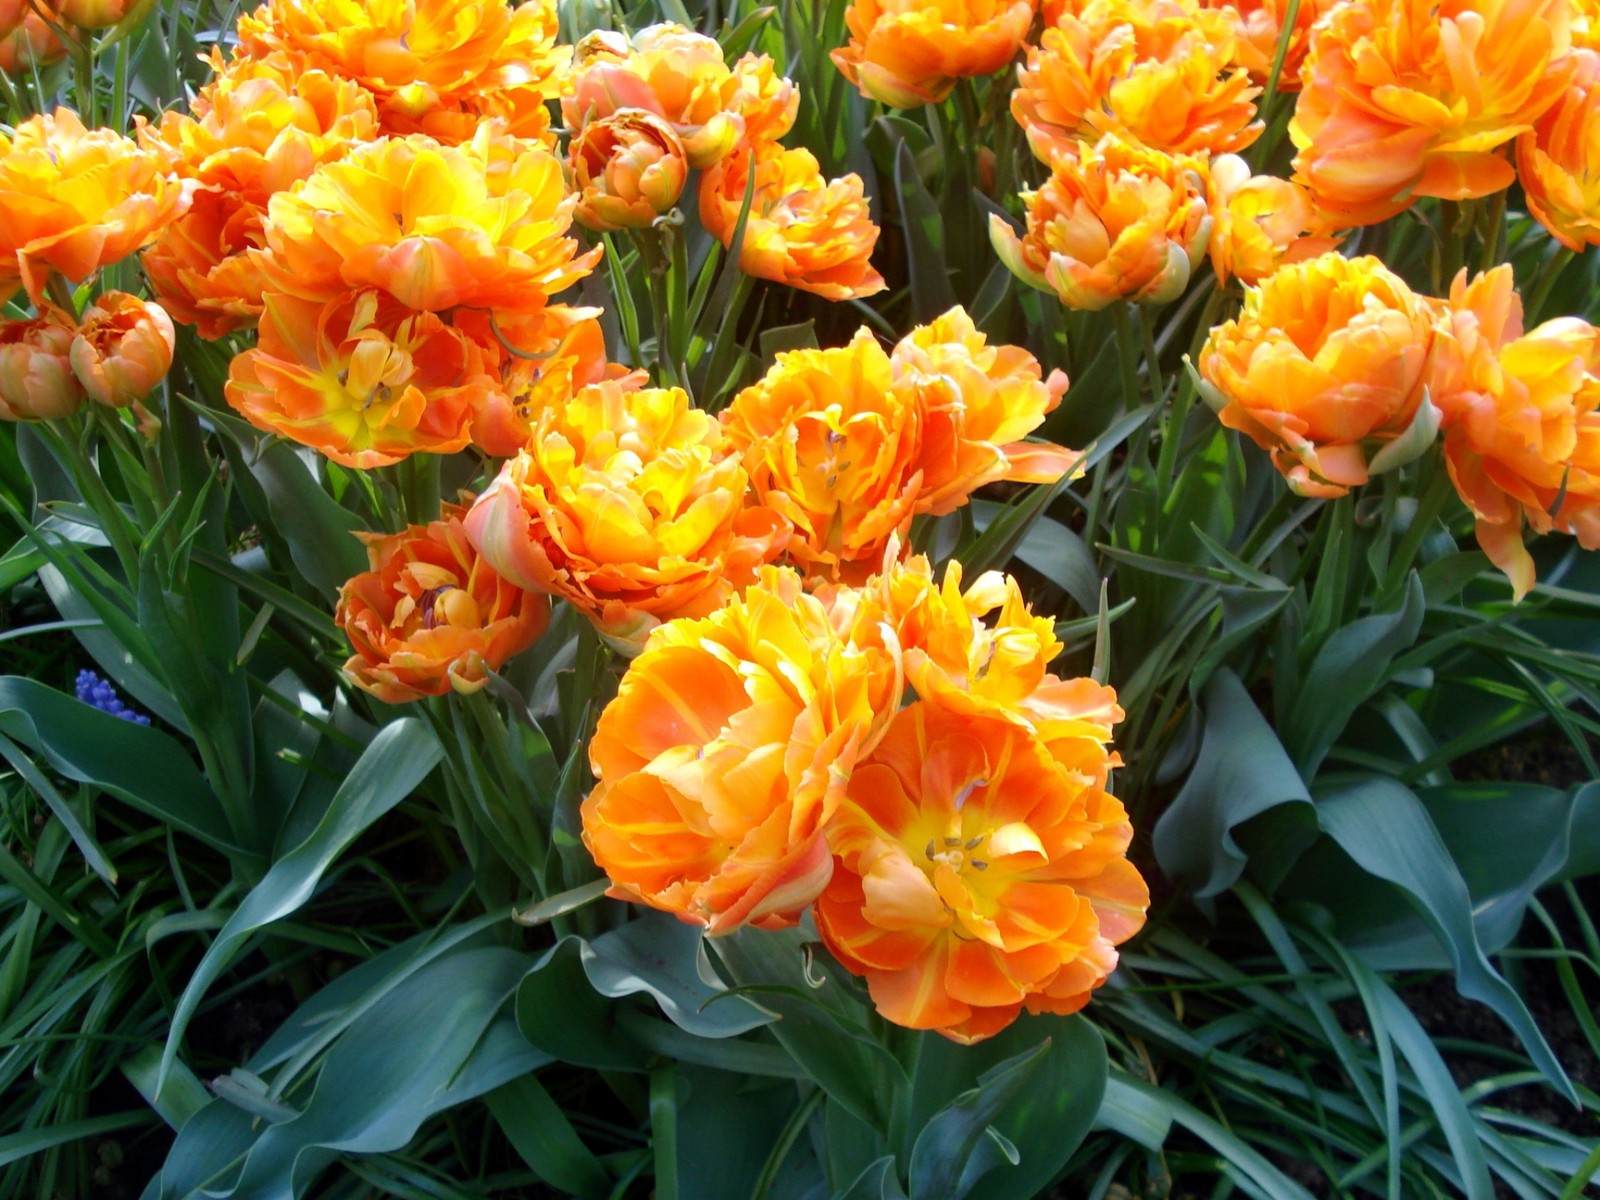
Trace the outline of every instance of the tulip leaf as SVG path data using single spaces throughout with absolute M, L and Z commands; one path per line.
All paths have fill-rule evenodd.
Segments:
M 920 1130 L 910 1158 L 910 1200 L 963 1200 L 978 1178 L 972 1172 L 976 1151 L 988 1138 L 991 1124 L 1006 1104 L 1033 1075 L 1051 1047 L 1049 1039 L 998 1064 L 979 1076 L 976 1087 L 955 1098 Z M 986 1155 L 976 1160 L 986 1171 L 995 1164 Z
M 906 1195 L 894 1173 L 895 1159 L 887 1156 L 876 1160 L 869 1165 L 847 1186 L 833 1195 L 832 1200 L 906 1200 Z
M 771 1021 L 771 1016 L 741 997 L 731 995 L 711 970 L 700 931 L 668 916 L 652 912 L 589 941 L 572 935 L 561 939 L 532 964 L 518 991 L 517 1016 L 525 1035 L 535 1045 L 561 1060 L 599 1069 L 636 1069 L 643 1060 L 642 1047 L 615 1026 L 614 1006 L 603 1002 L 640 994 L 650 995 L 674 1025 L 700 1038 L 731 1038 Z
M 187 1024 L 205 993 L 255 931 L 296 911 L 310 899 L 326 870 L 357 836 L 412 792 L 443 756 L 440 745 L 419 719 L 406 717 L 381 729 L 347 776 L 324 817 L 308 838 L 275 863 L 261 881 L 242 901 L 196 967 L 174 1011 L 162 1062 L 163 1074 L 170 1068 Z
M 1466 883 L 1424 805 L 1411 790 L 1390 777 L 1370 777 L 1318 793 L 1317 807 L 1323 829 L 1361 869 L 1398 887 L 1449 954 L 1461 996 L 1489 1005 L 1518 1036 L 1534 1063 L 1554 1087 L 1577 1103 L 1571 1083 L 1518 993 L 1501 977 L 1486 957 L 1473 920 L 1473 900 Z
M 1063 590 L 1084 612 L 1093 613 L 1099 608 L 1100 574 L 1091 552 L 1077 533 L 1050 517 L 1038 516 L 1026 529 L 1015 548 L 1014 555 Z M 981 531 L 986 530 L 1008 508 L 995 501 L 975 500 L 972 504 L 974 527 Z
M 1201 900 L 1217 895 L 1237 881 L 1253 857 L 1238 835 L 1249 826 L 1248 847 L 1261 849 L 1259 859 L 1268 891 L 1279 882 L 1315 837 L 1316 817 L 1309 793 L 1280 742 L 1232 670 L 1217 669 L 1201 692 L 1202 732 L 1198 757 L 1179 793 L 1154 826 L 1153 847 L 1164 872 L 1185 882 Z
M 820 982 L 808 973 L 805 933 L 800 929 L 777 932 L 747 929 L 715 940 L 715 950 L 736 984 L 756 990 L 764 1004 L 780 1017 L 769 1031 L 830 1098 L 865 1125 L 878 1130 L 887 1129 L 889 1102 L 884 1093 L 910 1087 L 903 1067 L 863 1023 L 862 1003 L 839 978 L 847 976 L 841 967 L 823 971 Z
M 561 1108 L 532 1074 L 512 1079 L 486 1094 L 487 1106 L 514 1149 L 541 1180 L 568 1195 L 589 1200 L 604 1200 L 611 1192 L 611 1181 L 604 1167 L 582 1141 Z
M 919 323 L 932 320 L 956 305 L 946 254 L 944 221 L 935 198 L 922 183 L 908 140 L 902 139 L 896 144 L 893 177 L 905 239 L 911 284 L 913 315 Z
M 137 808 L 231 856 L 249 856 L 236 846 L 207 783 L 181 745 L 169 735 L 152 727 L 122 720 L 35 681 L 18 677 L 0 677 L 0 732 L 43 757 L 56 772 L 75 781 L 98 787 Z
M 1361 618 L 1334 631 L 1321 646 L 1304 675 L 1281 731 L 1282 743 L 1305 777 L 1311 778 L 1357 708 L 1369 699 L 1386 679 L 1395 656 L 1415 643 L 1427 605 L 1421 579 L 1413 572 L 1407 583 L 1401 605 L 1396 611 Z
M 180 1134 L 161 1176 L 160 1197 L 189 1197 L 196 1191 L 183 1183 L 208 1173 L 196 1167 L 208 1159 L 209 1177 L 200 1180 L 209 1196 L 297 1198 L 339 1154 L 377 1154 L 401 1149 L 428 1117 L 491 1091 L 550 1061 L 526 1043 L 502 1009 L 527 967 L 527 956 L 501 946 L 463 950 L 430 963 L 369 1009 L 335 1042 L 323 1063 L 309 1100 L 297 1114 L 250 1131 L 249 1140 L 223 1132 L 221 1154 L 189 1133 L 211 1134 L 213 1122 L 228 1130 L 228 1118 L 210 1115 L 220 1100 L 194 1116 Z M 216 1177 L 230 1174 L 243 1153 L 242 1169 L 230 1186 L 216 1188 Z

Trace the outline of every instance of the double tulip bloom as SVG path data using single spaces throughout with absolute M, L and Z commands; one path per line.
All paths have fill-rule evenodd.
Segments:
M 1297 151 L 1295 171 L 1333 227 L 1372 224 L 1397 214 L 1420 196 L 1460 201 L 1502 191 L 1515 179 L 1505 148 L 1562 99 L 1572 74 L 1571 38 L 1577 12 L 1571 0 L 1350 0 L 1334 7 L 1314 30 L 1302 72 L 1302 90 L 1288 131 Z
M 1203 394 L 1225 425 L 1244 433 L 1269 452 L 1296 493 L 1334 498 L 1367 481 L 1371 473 L 1401 465 L 1425 448 L 1437 427 L 1437 413 L 1422 403 L 1433 333 L 1433 309 L 1372 256 L 1353 259 L 1329 253 L 1282 269 L 1247 292 L 1241 315 L 1213 329 L 1198 362 Z
M 350 639 L 354 653 L 343 668 L 346 679 L 386 703 L 396 704 L 431 696 L 479 691 L 488 681 L 488 674 L 534 643 L 548 625 L 550 607 L 546 598 L 509 584 L 476 554 L 463 529 L 461 507 L 446 505 L 440 520 L 390 535 L 365 535 L 371 570 L 352 578 L 341 590 L 335 619 Z
M 943 101 L 962 78 L 990 76 L 1005 68 L 1017 55 L 1034 21 L 1035 0 L 855 0 L 844 14 L 851 37 L 848 45 L 832 52 L 832 59 L 844 75 L 865 96 L 895 108 L 911 108 Z
M 754 497 L 793 525 L 789 560 L 816 577 L 859 580 L 877 567 L 891 538 L 903 535 L 917 513 L 945 514 L 961 506 L 976 488 L 995 481 L 1053 482 L 1076 467 L 1078 456 L 1055 445 L 1023 441 L 1058 403 L 1067 383 L 1059 371 L 1044 380 L 1038 362 L 1018 347 L 988 345 L 964 311 L 957 309 L 914 331 L 888 353 L 865 328 L 846 347 L 782 353 L 764 378 L 738 394 L 721 419 L 742 456 Z
M 633 389 L 623 380 L 593 385 L 540 413 L 525 450 L 513 457 L 472 508 L 465 525 L 476 547 L 499 572 L 521 587 L 565 597 L 623 651 L 636 652 L 653 625 L 676 616 L 709 614 L 782 549 L 789 531 L 771 510 L 746 505 L 747 475 L 736 451 L 713 416 L 692 407 L 682 389 Z
M 1574 534 L 1585 549 L 1600 549 L 1600 331 L 1578 318 L 1557 318 L 1525 333 L 1509 266 L 1501 266 L 1468 282 L 1464 271 L 1454 282 L 1448 299 L 1437 305 L 1435 353 L 1429 384 L 1442 418 L 1445 461 L 1460 496 L 1474 515 L 1477 541 L 1494 564 L 1506 573 L 1519 600 L 1535 585 L 1535 566 L 1523 542 L 1525 528 L 1541 534 L 1556 530 Z
M 1116 758 L 1105 749 L 1121 712 L 1109 687 L 1049 675 L 1046 664 L 1060 648 L 1047 621 L 1028 613 L 1014 582 L 990 573 L 963 590 L 958 566 L 936 584 L 925 560 L 894 564 L 863 587 L 826 586 L 808 594 L 795 572 L 769 567 L 744 596 L 705 619 L 673 621 L 656 629 L 603 716 L 589 753 L 599 784 L 583 806 L 584 839 L 620 895 L 669 911 L 717 936 L 747 925 L 791 924 L 811 903 L 824 944 L 848 969 L 864 977 L 879 1012 L 894 1022 L 969 1043 L 993 1035 L 1022 1012 L 1075 1012 L 1116 964 L 1115 946 L 1142 926 L 1149 892 L 1124 855 L 1132 832 L 1122 807 L 1105 789 Z M 917 699 L 898 708 L 908 682 Z

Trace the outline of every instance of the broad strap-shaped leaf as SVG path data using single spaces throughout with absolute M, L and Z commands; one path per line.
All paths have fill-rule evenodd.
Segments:
M 1169 875 L 1183 880 L 1201 899 L 1218 895 L 1239 879 L 1251 857 L 1235 835 L 1246 823 L 1270 813 L 1258 834 L 1270 886 L 1276 883 L 1315 837 L 1316 817 L 1309 793 L 1284 748 L 1236 676 L 1225 668 L 1216 671 L 1202 692 L 1203 729 L 1198 756 L 1181 791 L 1156 823 L 1152 841 L 1160 866 Z
M 1395 656 L 1415 643 L 1427 605 L 1421 578 L 1413 572 L 1407 583 L 1399 609 L 1362 618 L 1334 631 L 1321 646 L 1305 674 L 1280 734 L 1284 746 L 1304 777 L 1310 780 L 1354 712 L 1383 684 Z
M 1318 795 L 1317 808 L 1324 829 L 1360 868 L 1399 887 L 1450 954 L 1460 994 L 1489 1005 L 1519 1037 L 1532 1060 L 1553 1086 L 1577 1103 L 1573 1086 L 1520 997 L 1490 964 L 1477 937 L 1471 896 L 1461 874 L 1422 803 L 1410 789 L 1388 777 L 1375 777 L 1342 785 Z
M 990 1135 L 990 1126 L 1007 1103 L 1035 1073 L 1051 1048 L 1048 1038 L 1032 1048 L 1007 1059 L 980 1075 L 976 1087 L 957 1097 L 930 1120 L 919 1133 L 911 1155 L 909 1177 L 911 1200 L 962 1200 L 977 1179 L 968 1172 L 977 1151 Z M 982 1166 L 992 1169 L 994 1160 L 984 1156 Z
M 100 788 L 142 811 L 230 856 L 248 856 L 235 844 L 211 790 L 190 757 L 176 740 L 158 729 L 120 719 L 28 678 L 0 676 L 0 731 L 44 758 L 59 775 Z
M 366 828 L 408 796 L 442 758 L 442 751 L 433 735 L 418 718 L 404 718 L 384 727 L 367 747 L 335 797 L 325 817 L 307 839 L 274 864 L 262 880 L 239 905 L 196 968 L 176 1006 L 162 1061 L 163 1075 L 175 1057 L 185 1029 L 203 995 L 257 930 L 296 911 L 310 899 L 327 868 Z

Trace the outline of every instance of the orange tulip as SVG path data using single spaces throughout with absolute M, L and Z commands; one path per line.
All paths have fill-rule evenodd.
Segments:
M 59 311 L 47 305 L 39 318 L 0 320 L 0 420 L 14 421 L 68 417 L 82 406 L 86 395 L 72 370 L 69 354 L 76 327 Z
M 1560 101 L 1539 119 L 1534 128 L 1518 137 L 1516 150 L 1518 172 L 1530 212 L 1556 239 L 1573 251 L 1580 252 L 1588 245 L 1600 245 L 1600 54 L 1585 48 L 1574 53 L 1576 65 L 1573 82 Z
M 877 747 L 850 774 L 846 798 L 826 830 L 835 858 L 832 878 L 815 905 L 816 925 L 826 946 L 847 969 L 865 977 L 873 1002 L 885 1019 L 913 1029 L 932 1029 L 962 1044 L 980 1041 L 1004 1029 L 1026 1006 L 1035 1011 L 1070 1012 L 1081 1006 L 1117 960 L 1113 948 L 1141 928 L 1150 897 L 1142 879 L 1124 856 L 1132 832 L 1121 804 L 1101 787 L 1057 763 L 1040 742 L 1014 724 L 919 702 L 897 713 Z
M 777 73 L 771 57 L 746 53 L 731 68 L 737 85 L 729 106 L 741 118 L 743 133 L 739 145 L 746 148 L 772 147 L 792 129 L 798 114 L 800 95 L 795 83 Z
M 61 18 L 53 8 L 42 0 L 0 0 L 0 73 L 19 74 L 35 67 L 44 67 L 65 57 L 69 48 L 51 25 L 61 26 Z
M 990 346 L 963 309 L 956 308 L 926 325 L 917 327 L 893 349 L 891 360 L 896 388 L 912 392 L 921 418 L 921 483 L 914 510 L 941 515 L 961 507 L 979 487 L 1001 480 L 1050 484 L 1077 467 L 1081 455 L 1050 444 L 1023 441 L 1059 403 L 1069 381 L 1057 370 L 1044 380 L 1037 360 L 1023 348 L 1009 345 Z
M 512 457 L 526 446 L 541 412 L 567 402 L 581 388 L 612 378 L 630 387 L 643 386 L 645 375 L 608 362 L 597 309 L 550 305 L 530 315 L 509 314 L 491 324 L 488 314 L 464 310 L 455 314 L 451 323 L 483 350 L 490 374 L 498 377 L 499 386 L 479 394 L 471 425 L 471 443 L 493 457 Z
M 529 311 L 587 274 L 599 259 L 600 248 L 576 256 L 577 243 L 566 236 L 576 198 L 567 194 L 560 161 L 539 145 L 507 136 L 495 122 L 484 124 L 470 143 L 451 148 L 419 135 L 383 140 L 356 148 L 344 159 L 319 166 L 299 188 L 272 196 L 264 232 L 269 250 L 255 257 L 273 290 L 324 303 L 355 289 L 380 288 L 413 310 L 437 312 L 459 306 Z
M 1282 266 L 1332 250 L 1338 239 L 1320 236 L 1303 236 L 1315 223 L 1315 208 L 1304 189 L 1292 181 L 1269 175 L 1252 176 L 1244 160 L 1234 155 L 1221 155 L 1211 161 L 1208 172 L 1208 207 L 1213 220 L 1209 248 L 1210 261 L 1220 284 L 1236 277 L 1247 285 L 1258 283 Z
M 560 99 L 566 126 L 577 131 L 626 107 L 649 111 L 672 126 L 682 143 L 692 168 L 708 168 L 729 153 L 742 133 L 742 122 L 734 107 L 741 84 L 729 69 L 717 41 L 674 24 L 659 24 L 640 30 L 628 43 L 616 35 L 597 37 L 580 45 L 576 75 Z
M 73 112 L 60 107 L 53 115 L 38 115 L 20 124 L 10 138 L 0 132 L 0 303 L 23 287 L 37 306 L 52 270 L 76 282 L 140 249 L 189 205 L 188 189 L 167 173 L 157 156 L 142 151 L 133 141 L 110 130 L 88 131 Z
M 1213 329 L 1198 361 L 1203 393 L 1224 425 L 1249 435 L 1273 460 L 1297 494 L 1334 498 L 1367 481 L 1370 473 L 1400 465 L 1425 448 L 1437 426 L 1437 413 L 1422 404 L 1433 334 L 1429 304 L 1372 256 L 1353 259 L 1330 253 L 1283 268 L 1247 292 L 1241 316 Z
M 1036 0 L 854 0 L 844 14 L 851 36 L 849 44 L 830 53 L 833 61 L 846 78 L 866 97 L 896 108 L 911 108 L 944 100 L 961 78 L 990 76 L 1006 67 L 1016 56 L 1033 23 Z
M 69 358 L 74 373 L 91 400 L 113 407 L 127 407 L 147 397 L 170 371 L 175 347 L 175 334 L 171 320 L 160 306 L 122 292 L 106 292 L 83 314 L 81 325 L 71 343 Z
M 1282 38 L 1283 22 L 1290 12 L 1287 0 L 1202 0 L 1203 7 L 1233 14 L 1236 20 L 1232 62 L 1248 71 L 1254 80 L 1263 84 L 1270 78 Z M 1309 47 L 1310 31 L 1317 21 L 1338 0 L 1300 0 L 1294 12 L 1294 24 L 1276 86 L 1278 92 L 1294 92 L 1300 89 L 1300 70 Z
M 609 116 L 586 124 L 572 139 L 569 152 L 574 187 L 580 195 L 575 216 L 585 227 L 603 232 L 626 228 L 645 228 L 676 205 L 685 185 L 689 168 L 683 145 L 670 125 L 644 109 L 620 109 Z
M 144 148 L 165 153 L 179 175 L 202 185 L 189 211 L 165 228 L 141 260 L 159 298 L 175 320 L 196 325 L 203 337 L 214 339 L 252 323 L 261 313 L 261 294 L 265 282 L 248 251 L 265 247 L 262 225 L 270 198 L 309 175 L 316 166 L 342 157 L 352 145 L 375 137 L 379 118 L 371 94 L 359 84 L 315 70 L 300 70 L 281 52 L 262 59 L 242 59 L 226 64 L 214 55 L 217 76 L 199 92 L 190 115 L 168 110 L 157 125 L 139 129 Z
M 239 55 L 256 59 L 279 51 L 340 77 L 354 80 L 376 95 L 385 133 L 425 134 L 451 144 L 470 141 L 483 119 L 498 119 L 517 137 L 546 139 L 549 125 L 544 105 L 560 92 L 568 50 L 557 44 L 558 16 L 553 0 L 532 0 L 513 7 L 503 0 L 325 0 L 272 0 L 238 20 Z
M 752 494 L 794 526 L 787 554 L 811 575 L 860 580 L 880 565 L 890 536 L 907 532 L 922 492 L 922 414 L 911 391 L 894 388 L 892 362 L 869 330 L 863 328 L 845 348 L 783 352 L 763 379 L 740 392 L 721 416 L 731 442 L 742 454 Z
M 1254 119 L 1256 89 L 1244 70 L 1228 71 L 1234 40 L 1231 14 L 1198 9 L 1175 0 L 1089 0 L 1044 31 L 1038 47 L 1030 48 L 1010 105 L 1035 154 L 1048 164 L 1077 155 L 1080 142 L 1093 142 L 1111 132 L 1160 152 L 1200 155 L 1241 150 L 1258 138 L 1263 126 Z
M 1454 281 L 1448 301 L 1439 306 L 1437 349 L 1428 384 L 1443 416 L 1444 458 L 1459 494 L 1476 518 L 1476 538 L 1490 560 L 1508 576 L 1518 601 L 1535 585 L 1535 567 L 1523 541 L 1525 527 L 1541 534 L 1556 530 L 1573 533 L 1587 550 L 1600 548 L 1600 330 L 1573 317 L 1553 320 L 1523 334 L 1521 304 L 1514 291 L 1510 266 L 1501 266 L 1467 283 L 1464 270 Z
M 345 466 L 363 469 L 392 464 L 416 451 L 451 453 L 469 444 L 474 415 L 490 404 L 487 394 L 500 388 L 482 346 L 432 313 L 412 313 L 381 293 L 367 290 L 320 303 L 274 292 L 266 296 L 257 345 L 234 358 L 224 393 L 228 403 L 255 426 L 312 447 Z
M 1058 159 L 1050 179 L 1037 191 L 1022 193 L 1028 209 L 1026 231 L 1021 239 L 999 214 L 991 214 L 989 235 L 996 251 L 1014 274 L 1036 288 L 1056 294 L 1062 303 L 1077 309 L 1098 310 L 1118 300 L 1163 304 L 1181 294 L 1209 241 L 1212 220 L 1207 210 L 1203 162 L 1148 150 L 1109 134 L 1093 147 L 1081 143 L 1077 157 Z
M 792 924 L 828 882 L 832 861 L 823 829 L 840 804 L 854 764 L 873 745 L 898 702 L 901 680 L 894 654 L 852 645 L 838 633 L 824 604 L 806 593 L 798 573 L 769 566 L 746 591 L 703 619 L 677 619 L 655 629 L 599 720 L 588 754 L 598 785 L 581 806 L 584 842 L 614 884 L 612 894 L 670 912 L 719 936 L 747 924 L 770 928 Z
M 880 232 L 870 217 L 861 179 L 853 173 L 831 181 L 824 179 L 815 156 L 805 149 L 787 149 L 774 145 L 761 152 L 740 149 L 705 173 L 700 183 L 699 206 L 701 221 L 708 231 L 730 249 L 747 192 L 752 161 L 756 175 L 739 258 L 740 270 L 753 277 L 771 280 L 833 300 L 863 298 L 884 290 L 885 282 L 869 261 Z
M 147 12 L 153 0 L 54 0 L 62 21 L 73 26 L 90 30 L 108 29 L 130 19 L 137 21 Z
M 734 447 L 711 416 L 693 407 L 681 388 L 631 390 L 614 380 L 595 384 L 538 414 L 526 449 L 511 460 L 474 505 L 465 523 L 476 547 L 499 572 L 520 586 L 562 596 L 587 616 L 620 649 L 634 652 L 655 623 L 683 615 L 703 615 L 719 607 L 759 564 L 780 553 L 787 532 L 773 512 L 746 506 L 747 476 Z
M 835 611 L 835 621 L 858 645 L 899 645 L 906 677 L 918 698 L 957 713 L 1007 721 L 1037 737 L 1059 764 L 1104 786 L 1120 758 L 1106 750 L 1114 726 L 1124 718 L 1112 689 L 1085 678 L 1062 679 L 1049 671 L 1049 664 L 1062 650 L 1051 619 L 1031 613 L 1014 578 L 988 571 L 964 587 L 961 563 L 950 561 L 940 582 L 924 556 L 914 556 L 901 564 L 889 553 L 884 571 L 860 589 L 821 587 L 816 594 Z
M 1298 153 L 1294 161 L 1296 178 L 1307 186 L 1332 227 L 1372 224 L 1397 214 L 1420 196 L 1459 200 L 1488 195 L 1510 186 L 1515 176 L 1502 148 L 1533 125 L 1565 93 L 1574 66 L 1569 46 L 1574 10 L 1571 0 L 1352 0 L 1335 6 L 1315 28 L 1302 72 L 1303 87 L 1288 131 Z
M 429 696 L 475 692 L 486 686 L 489 671 L 495 671 L 535 642 L 548 626 L 550 611 L 546 598 L 513 586 L 495 573 L 474 551 L 462 526 L 463 507 L 445 504 L 439 520 L 392 535 L 364 534 L 371 570 L 352 578 L 341 589 L 335 620 L 349 637 L 354 653 L 342 669 L 345 679 L 387 703 L 398 704 Z

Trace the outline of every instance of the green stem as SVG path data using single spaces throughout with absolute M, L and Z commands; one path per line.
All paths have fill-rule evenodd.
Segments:
M 1396 549 L 1388 567 L 1385 591 L 1391 595 L 1401 587 L 1434 523 L 1441 513 L 1453 489 L 1453 485 L 1448 472 L 1436 455 L 1424 460 L 1427 464 L 1427 481 L 1420 494 L 1412 520 Z
M 137 585 L 139 559 L 137 539 L 128 522 L 127 516 L 106 487 L 80 436 L 79 418 L 67 418 L 59 425 L 55 422 L 43 422 L 40 427 L 54 443 L 59 457 L 67 467 L 80 494 L 97 517 L 118 559 L 130 590 Z
M 1546 263 L 1537 280 L 1526 306 L 1527 321 L 1530 326 L 1535 325 L 1542 319 L 1545 306 L 1557 281 L 1566 268 L 1577 256 L 1573 250 L 1559 245 Z
M 410 524 L 424 525 L 438 518 L 440 505 L 440 478 L 441 460 L 438 455 L 420 451 L 409 456 L 396 465 L 396 482 L 400 497 L 403 519 Z

